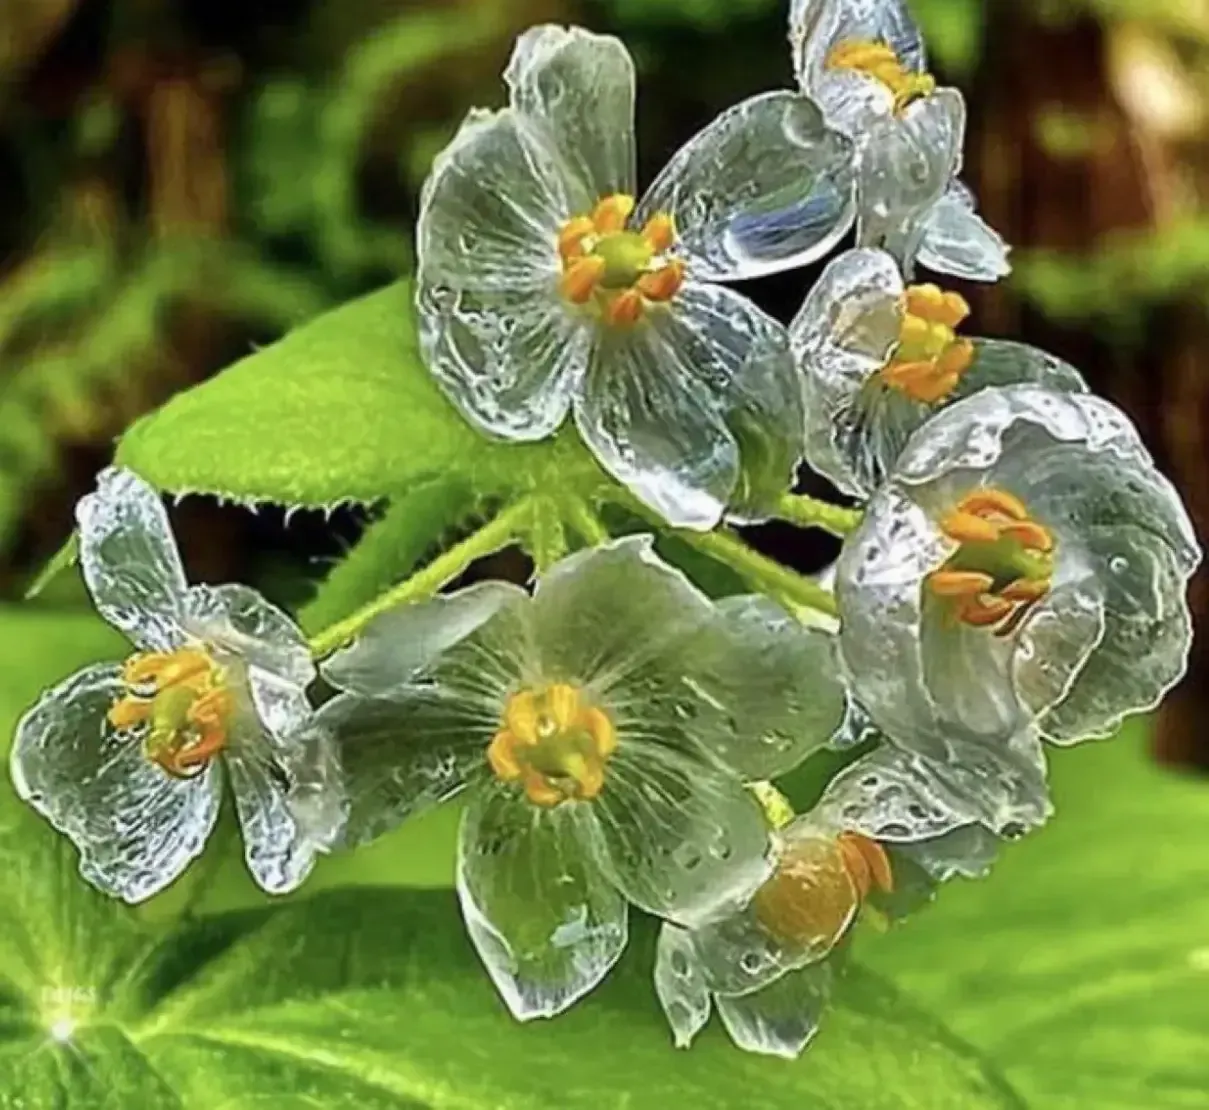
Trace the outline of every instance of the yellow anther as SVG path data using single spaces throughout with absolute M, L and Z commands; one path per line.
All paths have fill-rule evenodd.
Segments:
M 748 788 L 759 802 L 770 828 L 774 830 L 779 830 L 789 825 L 795 816 L 792 804 L 772 783 L 765 781 L 757 781 L 748 784 Z
M 586 304 L 591 298 L 604 274 L 606 267 L 604 259 L 594 256 L 587 256 L 571 262 L 566 268 L 560 280 L 560 291 L 565 299 L 575 304 Z
M 892 48 L 884 43 L 866 40 L 849 40 L 837 44 L 828 55 L 825 65 L 833 69 L 848 69 L 864 73 L 882 83 L 893 95 L 893 111 L 900 115 L 913 101 L 933 94 L 937 85 L 931 74 L 911 72 L 903 65 Z
M 970 314 L 970 308 L 967 301 L 959 293 L 942 291 L 936 284 L 929 283 L 907 287 L 904 294 L 904 306 L 907 314 L 953 329 L 957 328 Z
M 627 289 L 615 295 L 608 301 L 604 311 L 604 318 L 610 325 L 623 327 L 630 326 L 637 322 L 643 314 L 644 304 L 642 294 L 636 289 Z
M 886 385 L 923 404 L 936 404 L 948 398 L 957 387 L 963 374 L 970 368 L 975 356 L 975 346 L 968 340 L 957 336 L 954 329 L 969 315 L 969 304 L 958 294 L 944 291 L 934 284 L 908 286 L 901 297 L 899 339 L 881 373 L 881 379 Z
M 1003 490 L 982 488 L 965 495 L 939 522 L 940 531 L 958 547 L 948 559 L 925 579 L 931 593 L 950 604 L 953 618 L 975 627 L 993 627 L 997 636 L 1012 635 L 1030 611 L 1051 589 L 1054 542 L 1053 533 L 1029 516 L 1027 507 L 1018 497 Z
M 837 839 L 837 845 L 845 866 L 857 889 L 860 900 L 864 901 L 873 889 L 890 894 L 893 890 L 893 878 L 891 864 L 883 847 L 875 840 L 854 832 L 844 832 Z
M 564 266 L 577 259 L 582 258 L 585 252 L 585 240 L 596 234 L 596 228 L 591 218 L 586 216 L 580 216 L 568 221 L 560 231 L 558 241 L 559 252 Z
M 674 260 L 662 268 L 643 275 L 636 284 L 637 289 L 648 301 L 663 302 L 671 300 L 683 285 L 685 271 L 684 264 L 678 260 Z
M 107 717 L 112 727 L 122 730 L 146 728 L 142 741 L 145 755 L 174 777 L 187 778 L 203 771 L 207 763 L 225 747 L 235 704 L 221 668 L 205 649 L 191 647 L 172 652 L 138 654 L 127 661 L 123 668 L 123 683 L 128 691 L 111 706 Z
M 663 253 L 669 250 L 674 243 L 676 237 L 674 219 L 669 213 L 657 213 L 650 218 L 644 226 L 641 234 L 656 253 Z
M 593 209 L 591 220 L 597 233 L 603 235 L 622 231 L 635 207 L 635 199 L 632 195 L 618 193 L 602 198 Z
M 581 691 L 567 684 L 553 684 L 538 690 L 521 690 L 511 696 L 504 707 L 502 729 L 494 736 L 486 751 L 487 762 L 498 779 L 521 784 L 527 798 L 536 805 L 552 806 L 568 800 L 591 800 L 599 795 L 604 786 L 606 763 L 617 747 L 616 732 L 608 715 L 598 707 L 586 703 Z

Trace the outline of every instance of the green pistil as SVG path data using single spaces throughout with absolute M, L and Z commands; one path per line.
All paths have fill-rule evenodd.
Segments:
M 965 541 L 945 564 L 945 570 L 985 573 L 992 576 L 994 582 L 990 592 L 997 593 L 1017 580 L 1044 581 L 1052 575 L 1053 563 L 1052 554 L 1037 551 L 1026 547 L 1017 539 L 1005 536 L 993 541 Z
M 646 271 L 654 256 L 654 251 L 651 245 L 640 233 L 632 231 L 622 231 L 604 235 L 596 244 L 591 253 L 605 262 L 606 269 L 599 281 L 600 286 L 609 290 L 629 289 Z

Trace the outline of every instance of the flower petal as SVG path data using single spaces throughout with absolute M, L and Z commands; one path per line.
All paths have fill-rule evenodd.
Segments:
M 332 735 L 337 746 L 348 802 L 348 817 L 342 840 L 344 847 L 367 843 L 399 826 L 407 817 L 456 796 L 478 775 L 487 773 L 486 750 L 499 725 L 502 700 L 492 709 L 437 686 L 431 690 L 418 689 L 388 700 L 340 694 L 316 713 L 316 727 Z
M 468 932 L 497 989 L 515 1017 L 523 1020 L 560 1014 L 594 988 L 604 978 L 622 954 L 628 939 L 627 907 L 598 866 L 599 836 L 584 807 L 573 804 L 547 809 L 526 804 L 513 790 L 492 784 L 475 793 L 464 816 L 459 837 L 457 888 Z
M 607 769 L 604 790 L 591 806 L 606 844 L 608 871 L 627 899 L 646 911 L 681 924 L 694 925 L 726 903 L 750 895 L 768 874 L 768 838 L 762 810 L 737 778 L 714 769 L 698 759 L 623 733 Z
M 972 198 L 964 188 L 954 188 L 955 181 L 949 189 L 925 214 L 917 261 L 928 269 L 972 281 L 995 282 L 1008 275 L 1012 269 L 1008 259 L 1010 248 L 999 234 L 974 211 Z
M 845 715 L 845 691 L 838 674 L 836 636 L 820 629 L 804 627 L 772 601 L 759 595 L 727 598 L 717 604 L 715 620 L 675 650 L 674 664 L 681 672 L 679 685 L 693 694 L 692 702 L 678 697 L 670 708 L 669 730 L 684 727 L 696 743 L 748 780 L 772 779 L 794 769 L 809 755 L 825 745 Z
M 851 141 L 826 127 L 819 109 L 807 98 L 787 91 L 760 94 L 726 110 L 675 154 L 640 202 L 638 222 L 660 212 L 672 215 L 678 235 L 675 253 L 686 261 L 695 280 L 703 281 L 744 280 L 805 265 L 827 254 L 849 229 L 854 217 L 855 160 Z
M 178 551 L 161 498 L 146 482 L 128 470 L 110 468 L 98 475 L 96 491 L 82 498 L 75 511 L 80 531 L 80 563 L 86 584 L 101 615 L 143 649 L 170 650 L 181 643 L 179 609 L 186 582 Z
M 664 923 L 659 932 L 654 979 L 657 997 L 671 1028 L 676 1048 L 687 1048 L 708 1022 L 711 1011 L 711 996 L 696 955 L 691 932 L 673 924 Z
M 101 890 L 134 905 L 167 887 L 200 855 L 217 818 L 221 789 L 220 776 L 210 768 L 191 780 L 174 779 L 144 756 L 139 734 L 114 731 L 107 719 L 108 710 L 124 692 L 120 666 L 107 664 L 85 668 L 46 694 L 20 721 L 11 755 L 11 772 L 17 794 L 41 813 L 79 848 L 81 875 Z
M 718 996 L 716 1001 L 719 1014 L 731 1038 L 738 1047 L 750 1052 L 793 1059 L 801 1054 L 817 1033 L 830 996 L 833 975 L 829 962 L 825 960 L 807 967 L 788 972 L 763 989 L 741 996 Z
M 832 48 L 842 41 L 851 40 L 879 42 L 889 45 L 902 65 L 910 72 L 922 72 L 927 66 L 924 39 L 904 0 L 792 0 L 789 22 L 789 37 L 794 50 L 795 71 L 800 82 L 807 88 L 813 87 Z
M 246 864 L 257 883 L 268 892 L 282 895 L 297 888 L 309 876 L 318 854 L 328 851 L 340 839 L 348 812 L 335 743 L 331 736 L 316 727 L 301 728 L 288 736 L 273 736 L 263 731 L 256 719 L 245 719 L 224 753 L 224 764 L 229 775 L 243 835 Z
M 540 131 L 512 111 L 473 115 L 435 163 L 424 189 L 417 227 L 419 342 L 428 367 L 448 397 L 480 430 L 509 439 L 543 439 L 561 424 L 588 363 L 592 344 L 591 330 L 560 300 L 557 285 L 561 266 L 557 250 L 558 232 L 569 217 L 592 203 Z
M 604 467 L 672 525 L 704 530 L 716 525 L 738 482 L 742 460 L 736 432 L 768 412 L 772 399 L 792 415 L 801 413 L 801 385 L 793 369 L 783 328 L 740 295 L 720 287 L 686 283 L 666 311 L 653 311 L 637 327 L 604 335 L 575 414 L 581 433 Z M 786 440 L 794 458 L 801 424 L 783 415 L 775 426 L 764 428 L 763 435 Z
M 327 681 L 339 689 L 367 697 L 389 698 L 406 696 L 424 671 L 438 664 L 443 654 L 476 632 L 505 608 L 515 612 L 504 618 L 520 636 L 520 609 L 529 605 L 528 595 L 520 588 L 504 582 L 484 582 L 423 602 L 399 606 L 376 617 L 359 635 L 355 642 L 322 662 L 320 670 Z
M 588 192 L 598 198 L 615 193 L 633 194 L 636 177 L 634 139 L 635 76 L 633 62 L 623 43 L 613 36 L 595 34 L 578 27 L 544 25 L 531 28 L 518 37 L 504 79 L 511 89 L 511 106 L 544 125 L 548 139 Z
M 965 99 L 954 89 L 943 89 L 911 105 L 901 118 L 894 116 L 884 117 L 871 126 L 861 160 L 859 188 L 858 243 L 863 246 L 881 246 L 901 262 L 909 277 L 925 231 L 925 217 L 946 192 L 950 181 L 960 169 L 966 119 Z
M 306 639 L 294 620 L 251 588 L 237 584 L 191 587 L 184 598 L 182 624 L 190 635 L 210 645 L 221 657 L 230 656 L 246 667 L 248 686 L 257 715 L 270 732 L 283 737 L 308 724 L 312 711 L 306 690 L 317 674 Z

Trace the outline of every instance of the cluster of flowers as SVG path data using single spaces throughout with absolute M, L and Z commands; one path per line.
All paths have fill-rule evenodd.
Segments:
M 293 890 L 321 852 L 368 842 L 429 806 L 463 796 L 456 885 L 469 934 L 506 1003 L 518 1018 L 559 1014 L 601 981 L 625 949 L 630 905 L 663 919 L 654 982 L 678 1044 L 688 1044 L 716 1006 L 735 1043 L 755 1051 L 796 1056 L 816 1029 L 838 958 L 861 915 L 901 916 L 950 876 L 983 874 L 1001 841 L 1042 824 L 1050 814 L 1043 747 L 1111 734 L 1126 714 L 1153 706 L 1183 671 L 1191 632 L 1184 591 L 1200 555 L 1183 507 L 1121 412 L 1090 394 L 1073 368 L 1025 345 L 960 337 L 966 301 L 931 284 L 910 284 L 915 266 L 986 281 L 1007 273 L 1006 250 L 958 180 L 964 124 L 962 95 L 936 85 L 902 0 L 795 0 L 790 35 L 801 89 L 761 94 L 728 111 L 688 143 L 635 205 L 632 60 L 617 39 L 545 25 L 522 35 L 506 73 L 510 107 L 473 114 L 431 171 L 419 220 L 418 310 L 425 359 L 450 399 L 485 432 L 517 440 L 550 436 L 570 413 L 599 463 L 670 527 L 697 529 L 769 516 L 802 458 L 863 505 L 834 573 L 839 618 L 806 624 L 759 594 L 713 601 L 655 554 L 650 536 L 630 536 L 573 553 L 542 573 L 533 592 L 491 581 L 383 612 L 319 665 L 291 619 L 244 586 L 188 587 L 159 496 L 128 471 L 108 470 L 78 508 L 83 574 L 98 608 L 138 649 L 125 664 L 91 667 L 46 694 L 21 722 L 11 762 L 18 791 L 78 845 L 85 878 L 133 903 L 170 884 L 204 847 L 229 775 L 252 873 L 267 891 Z M 814 261 L 855 226 L 859 246 L 832 260 L 788 330 L 722 284 Z M 770 784 L 815 753 L 872 741 L 800 816 Z M 748 475 L 751 452 L 786 462 L 778 490 Z M 316 709 L 307 691 L 319 672 L 335 693 Z

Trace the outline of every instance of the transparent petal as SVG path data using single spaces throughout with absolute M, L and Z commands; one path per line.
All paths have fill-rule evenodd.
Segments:
M 11 755 L 11 772 L 16 791 L 80 849 L 80 874 L 100 890 L 134 905 L 170 885 L 201 852 L 217 818 L 221 791 L 221 777 L 211 768 L 191 780 L 174 779 L 144 756 L 139 734 L 115 731 L 107 720 L 108 710 L 124 692 L 119 665 L 104 664 L 84 669 L 44 695 L 19 723 Z
M 923 236 L 926 215 L 944 194 L 952 178 L 960 169 L 966 117 L 965 101 L 957 90 L 943 89 L 911 105 L 901 117 L 884 117 L 871 126 L 861 160 L 859 190 L 858 241 L 861 246 L 881 246 L 901 262 L 909 276 Z
M 711 1011 L 711 996 L 696 955 L 691 932 L 673 924 L 664 923 L 659 932 L 654 979 L 657 997 L 670 1026 L 676 1048 L 687 1048 L 708 1022 Z
M 1008 259 L 1010 248 L 999 234 L 976 213 L 964 193 L 956 192 L 951 188 L 925 213 L 917 261 L 928 269 L 972 281 L 995 282 L 1012 272 Z
M 822 962 L 787 973 L 771 984 L 755 992 L 741 996 L 719 996 L 716 1000 L 719 1014 L 731 1038 L 738 1047 L 750 1052 L 793 1059 L 803 1052 L 817 1032 L 831 993 L 832 973 L 829 961 Z
M 806 383 L 806 461 L 843 491 L 856 496 L 868 496 L 885 478 L 880 444 L 885 436 L 894 434 L 905 419 L 915 427 L 914 403 L 880 387 L 874 378 L 887 361 L 899 335 L 904 284 L 897 262 L 883 250 L 857 249 L 843 253 L 828 265 L 790 326 L 791 349 Z
M 342 767 L 349 814 L 341 843 L 350 846 L 367 843 L 399 826 L 409 816 L 454 797 L 480 773 L 487 773 L 486 750 L 499 725 L 504 704 L 502 698 L 493 709 L 439 686 L 433 689 L 418 689 L 390 700 L 365 698 L 342 693 L 317 711 L 316 726 L 334 737 Z
M 980 878 L 988 874 L 997 856 L 1002 841 L 993 831 L 980 824 L 968 824 L 960 827 L 936 839 L 896 845 L 890 855 L 900 855 L 914 863 L 935 883 L 945 882 L 955 877 Z
M 569 311 L 560 298 L 553 278 L 542 289 L 462 289 L 441 279 L 429 280 L 429 271 L 421 275 L 417 289 L 420 341 L 428 368 L 445 393 L 469 421 L 488 434 L 511 440 L 534 441 L 550 436 L 562 423 L 591 361 L 595 334 L 589 323 Z
M 222 756 L 232 787 L 243 836 L 247 866 L 257 883 L 271 894 L 285 894 L 297 888 L 309 875 L 319 854 L 330 849 L 341 839 L 348 810 L 335 741 L 330 735 L 317 727 L 303 728 L 286 737 L 267 734 L 256 719 L 246 717 Z
M 80 564 L 86 584 L 100 614 L 140 647 L 149 650 L 171 650 L 182 642 L 179 611 L 186 582 L 175 540 L 160 495 L 129 470 L 110 468 L 98 475 L 96 491 L 83 497 L 77 505 L 76 514 L 80 532 Z
M 503 609 L 528 605 L 529 598 L 521 588 L 502 582 L 484 582 L 423 602 L 396 607 L 375 618 L 359 635 L 354 643 L 329 657 L 320 667 L 325 679 L 339 689 L 369 697 L 388 698 L 408 695 L 412 683 L 454 646 L 473 634 Z
M 1187 573 L 1172 550 L 1141 528 L 1121 526 L 1090 536 L 1089 547 L 1098 561 L 1099 576 L 1104 589 L 1103 635 L 1062 699 L 1041 721 L 1048 740 L 1068 745 L 1092 737 L 1112 735 L 1127 715 L 1152 709 L 1185 673 L 1192 634 L 1192 623 L 1186 597 Z
M 687 262 L 694 279 L 704 281 L 744 280 L 808 264 L 828 253 L 847 232 L 854 218 L 855 161 L 851 141 L 826 127 L 819 109 L 808 98 L 789 92 L 771 92 L 756 96 L 726 110 L 675 154 L 641 201 L 637 216 L 639 223 L 660 211 L 673 215 L 678 235 L 675 253 Z
M 923 38 L 904 0 L 793 0 L 790 13 L 789 32 L 796 75 L 801 86 L 808 92 L 819 92 L 826 79 L 837 74 L 825 69 L 825 62 L 832 49 L 841 42 L 850 40 L 883 42 L 891 46 L 902 65 L 912 73 L 926 70 L 927 62 Z
M 667 654 L 672 655 L 712 618 L 712 604 L 679 570 L 663 562 L 654 551 L 651 536 L 631 536 L 564 558 L 538 580 L 532 611 L 532 635 L 540 653 L 540 673 L 549 681 L 566 681 L 587 687 L 596 698 L 617 705 L 613 691 L 643 684 L 653 661 Z M 644 695 L 634 693 L 635 709 L 642 714 Z
M 825 957 L 838 945 L 856 920 L 860 899 L 836 842 L 837 828 L 811 813 L 799 817 L 776 835 L 778 860 L 792 859 L 792 873 L 769 880 L 778 885 L 771 895 L 773 911 L 784 927 L 770 927 L 761 914 L 761 897 L 767 902 L 768 894 L 752 900 L 735 900 L 693 930 L 694 947 L 709 989 L 720 994 L 741 995 L 766 987 L 789 970 L 804 967 Z
M 769 397 L 779 395 L 783 407 L 800 409 L 800 383 L 796 382 L 784 329 L 743 297 L 727 289 L 688 282 L 665 311 L 653 311 L 635 328 L 609 331 L 603 337 L 581 401 L 576 406 L 576 421 L 584 438 L 604 467 L 672 525 L 704 530 L 715 526 L 738 483 L 742 461 L 737 437 L 728 424 L 767 410 Z M 780 434 L 790 436 L 789 420 Z
M 1027 384 L 1032 383 L 1052 391 L 1063 393 L 1087 393 L 1087 386 L 1079 371 L 1063 360 L 1031 345 L 1010 341 L 991 339 L 974 339 L 974 359 L 969 368 L 962 376 L 951 400 L 955 402 L 986 388 Z
M 570 217 L 589 210 L 595 199 L 575 178 L 544 130 L 511 110 L 494 112 L 472 111 L 450 144 L 437 156 L 423 189 L 416 232 L 419 274 L 426 284 L 460 291 L 538 293 L 550 289 L 561 268 L 556 242 L 561 227 Z
M 763 596 L 742 596 L 719 601 L 715 620 L 675 650 L 675 659 L 668 664 L 680 670 L 679 686 L 693 695 L 692 703 L 682 697 L 674 700 L 668 729 L 686 728 L 694 740 L 724 764 L 751 780 L 771 779 L 794 769 L 810 754 L 824 746 L 843 718 L 846 694 L 839 675 L 834 634 L 802 625 L 775 603 Z
M 230 660 L 246 668 L 248 687 L 256 712 L 264 726 L 277 736 L 285 736 L 308 724 L 312 711 L 306 690 L 317 674 L 305 636 L 292 619 L 251 588 L 237 584 L 191 587 L 184 598 L 182 624 L 190 636 L 209 644 L 221 660 Z
M 468 932 L 494 983 L 513 1015 L 520 1020 L 554 1016 L 568 1008 L 600 983 L 620 957 L 628 940 L 627 904 L 598 867 L 599 835 L 582 805 L 567 804 L 548 809 L 530 805 L 510 788 L 491 786 L 475 792 L 463 819 L 459 838 L 457 888 Z
M 623 43 L 612 36 L 594 34 L 581 28 L 544 25 L 529 29 L 519 36 L 504 77 L 511 90 L 512 107 L 541 123 L 549 138 L 585 189 L 595 197 L 635 192 L 634 106 L 636 81 L 633 63 Z
M 768 839 L 763 814 L 750 792 L 733 776 L 716 770 L 700 760 L 624 733 L 607 769 L 604 790 L 591 806 L 606 846 L 609 873 L 626 898 L 644 910 L 680 924 L 694 925 L 724 904 L 751 894 L 768 874 Z

